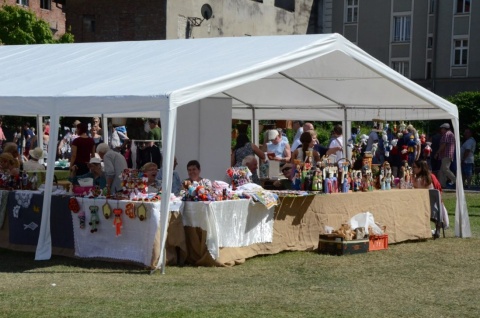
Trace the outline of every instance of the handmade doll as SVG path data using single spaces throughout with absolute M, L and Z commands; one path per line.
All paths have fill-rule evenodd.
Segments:
M 431 146 L 432 143 L 430 142 L 426 142 L 426 145 L 423 151 L 424 157 L 424 158 L 429 159 L 432 151 Z
M 410 165 L 414 163 L 413 162 L 415 158 L 415 148 L 417 144 L 416 140 L 414 135 L 410 135 L 410 138 L 407 144 L 408 148 L 408 161 Z
M 116 235 L 117 237 L 121 235 L 121 228 L 123 227 L 123 223 L 121 217 L 122 211 L 123 210 L 118 208 L 113 210 L 114 216 L 113 226 L 115 227 L 116 231 Z
M 197 195 L 199 201 L 208 201 L 207 194 L 206 190 L 204 186 L 198 186 L 195 191 L 196 191 Z
M 385 170 L 383 167 L 380 171 L 380 177 L 379 175 L 380 185 L 380 189 L 382 190 L 386 190 L 386 181 Z
M 89 224 L 91 227 L 90 232 L 92 233 L 97 232 L 97 225 L 99 224 L 98 207 L 96 206 L 91 206 L 89 207 L 90 211 L 90 220 Z

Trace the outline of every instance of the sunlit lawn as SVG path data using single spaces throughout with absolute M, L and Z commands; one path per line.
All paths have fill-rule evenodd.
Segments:
M 33 254 L 0 250 L 0 317 L 247 317 L 477 317 L 480 310 L 478 299 L 478 287 L 480 283 L 480 194 L 467 194 L 473 239 L 456 239 L 453 234 L 455 194 L 444 194 L 445 203 L 449 211 L 452 228 L 446 231 L 447 238 L 420 242 L 390 245 L 388 250 L 342 257 L 319 255 L 312 252 L 292 252 L 249 259 L 245 264 L 229 268 L 179 267 L 168 267 L 165 276 L 158 273 L 151 275 L 144 269 L 124 264 L 54 257 L 49 261 L 33 261 Z

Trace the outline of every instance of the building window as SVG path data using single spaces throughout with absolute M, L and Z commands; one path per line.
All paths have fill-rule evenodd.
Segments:
M 95 32 L 96 26 L 95 16 L 91 15 L 84 15 L 83 18 L 83 30 L 87 32 Z
M 29 5 L 29 1 L 27 0 L 17 0 L 16 3 L 24 6 L 28 6 Z
M 436 0 L 429 0 L 429 14 L 433 14 L 435 12 L 435 8 Z
M 409 62 L 405 61 L 393 61 L 392 64 L 392 68 L 399 73 L 408 78 L 409 76 Z
M 274 2 L 274 6 L 289 11 L 294 12 L 295 10 L 295 0 L 275 0 Z
M 396 42 L 409 42 L 410 40 L 411 28 L 411 17 L 409 16 L 398 16 L 394 17 L 394 28 L 393 41 Z
M 456 13 L 469 13 L 470 11 L 470 0 L 456 0 L 457 2 Z
M 426 79 L 431 79 L 432 77 L 432 63 L 430 60 L 428 63 L 427 61 L 426 77 Z
M 51 0 L 40 0 L 40 8 L 43 9 L 47 10 L 51 10 Z
M 346 0 L 346 10 L 345 15 L 346 13 L 345 22 L 350 23 L 354 23 L 358 22 L 358 1 L 360 0 Z
M 454 56 L 453 65 L 456 66 L 466 66 L 467 64 L 468 52 L 468 40 L 454 40 Z
M 432 36 L 428 36 L 427 41 L 427 48 L 432 48 L 433 46 L 433 38 Z

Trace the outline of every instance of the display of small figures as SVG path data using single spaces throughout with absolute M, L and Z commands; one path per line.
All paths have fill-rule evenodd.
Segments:
M 148 195 L 148 178 L 144 176 L 143 172 L 139 170 L 135 169 L 126 169 L 121 173 L 122 187 L 122 196 L 131 200 L 147 199 Z
M 232 187 L 238 187 L 248 183 L 251 183 L 251 176 L 252 174 L 248 168 L 248 167 L 244 166 L 240 166 L 238 167 L 233 167 L 229 168 L 226 172 L 228 177 L 231 179 Z
M 91 206 L 89 207 L 90 211 L 90 219 L 89 224 L 91 228 L 89 232 L 94 233 L 98 231 L 97 226 L 99 223 L 98 209 L 100 209 L 96 206 Z

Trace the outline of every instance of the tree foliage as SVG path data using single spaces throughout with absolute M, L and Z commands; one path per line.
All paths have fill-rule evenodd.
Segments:
M 480 106 L 480 92 L 477 91 L 473 92 L 462 92 L 447 98 L 450 102 L 457 105 L 459 113 L 460 129 L 462 133 L 465 128 L 470 128 L 474 132 L 480 132 L 480 114 L 479 110 Z
M 63 43 L 73 43 L 73 35 L 68 32 L 59 39 L 54 39 L 52 32 L 48 23 L 38 17 L 31 11 L 17 6 L 5 5 L 0 8 L 0 43 L 7 45 L 34 44 Z

